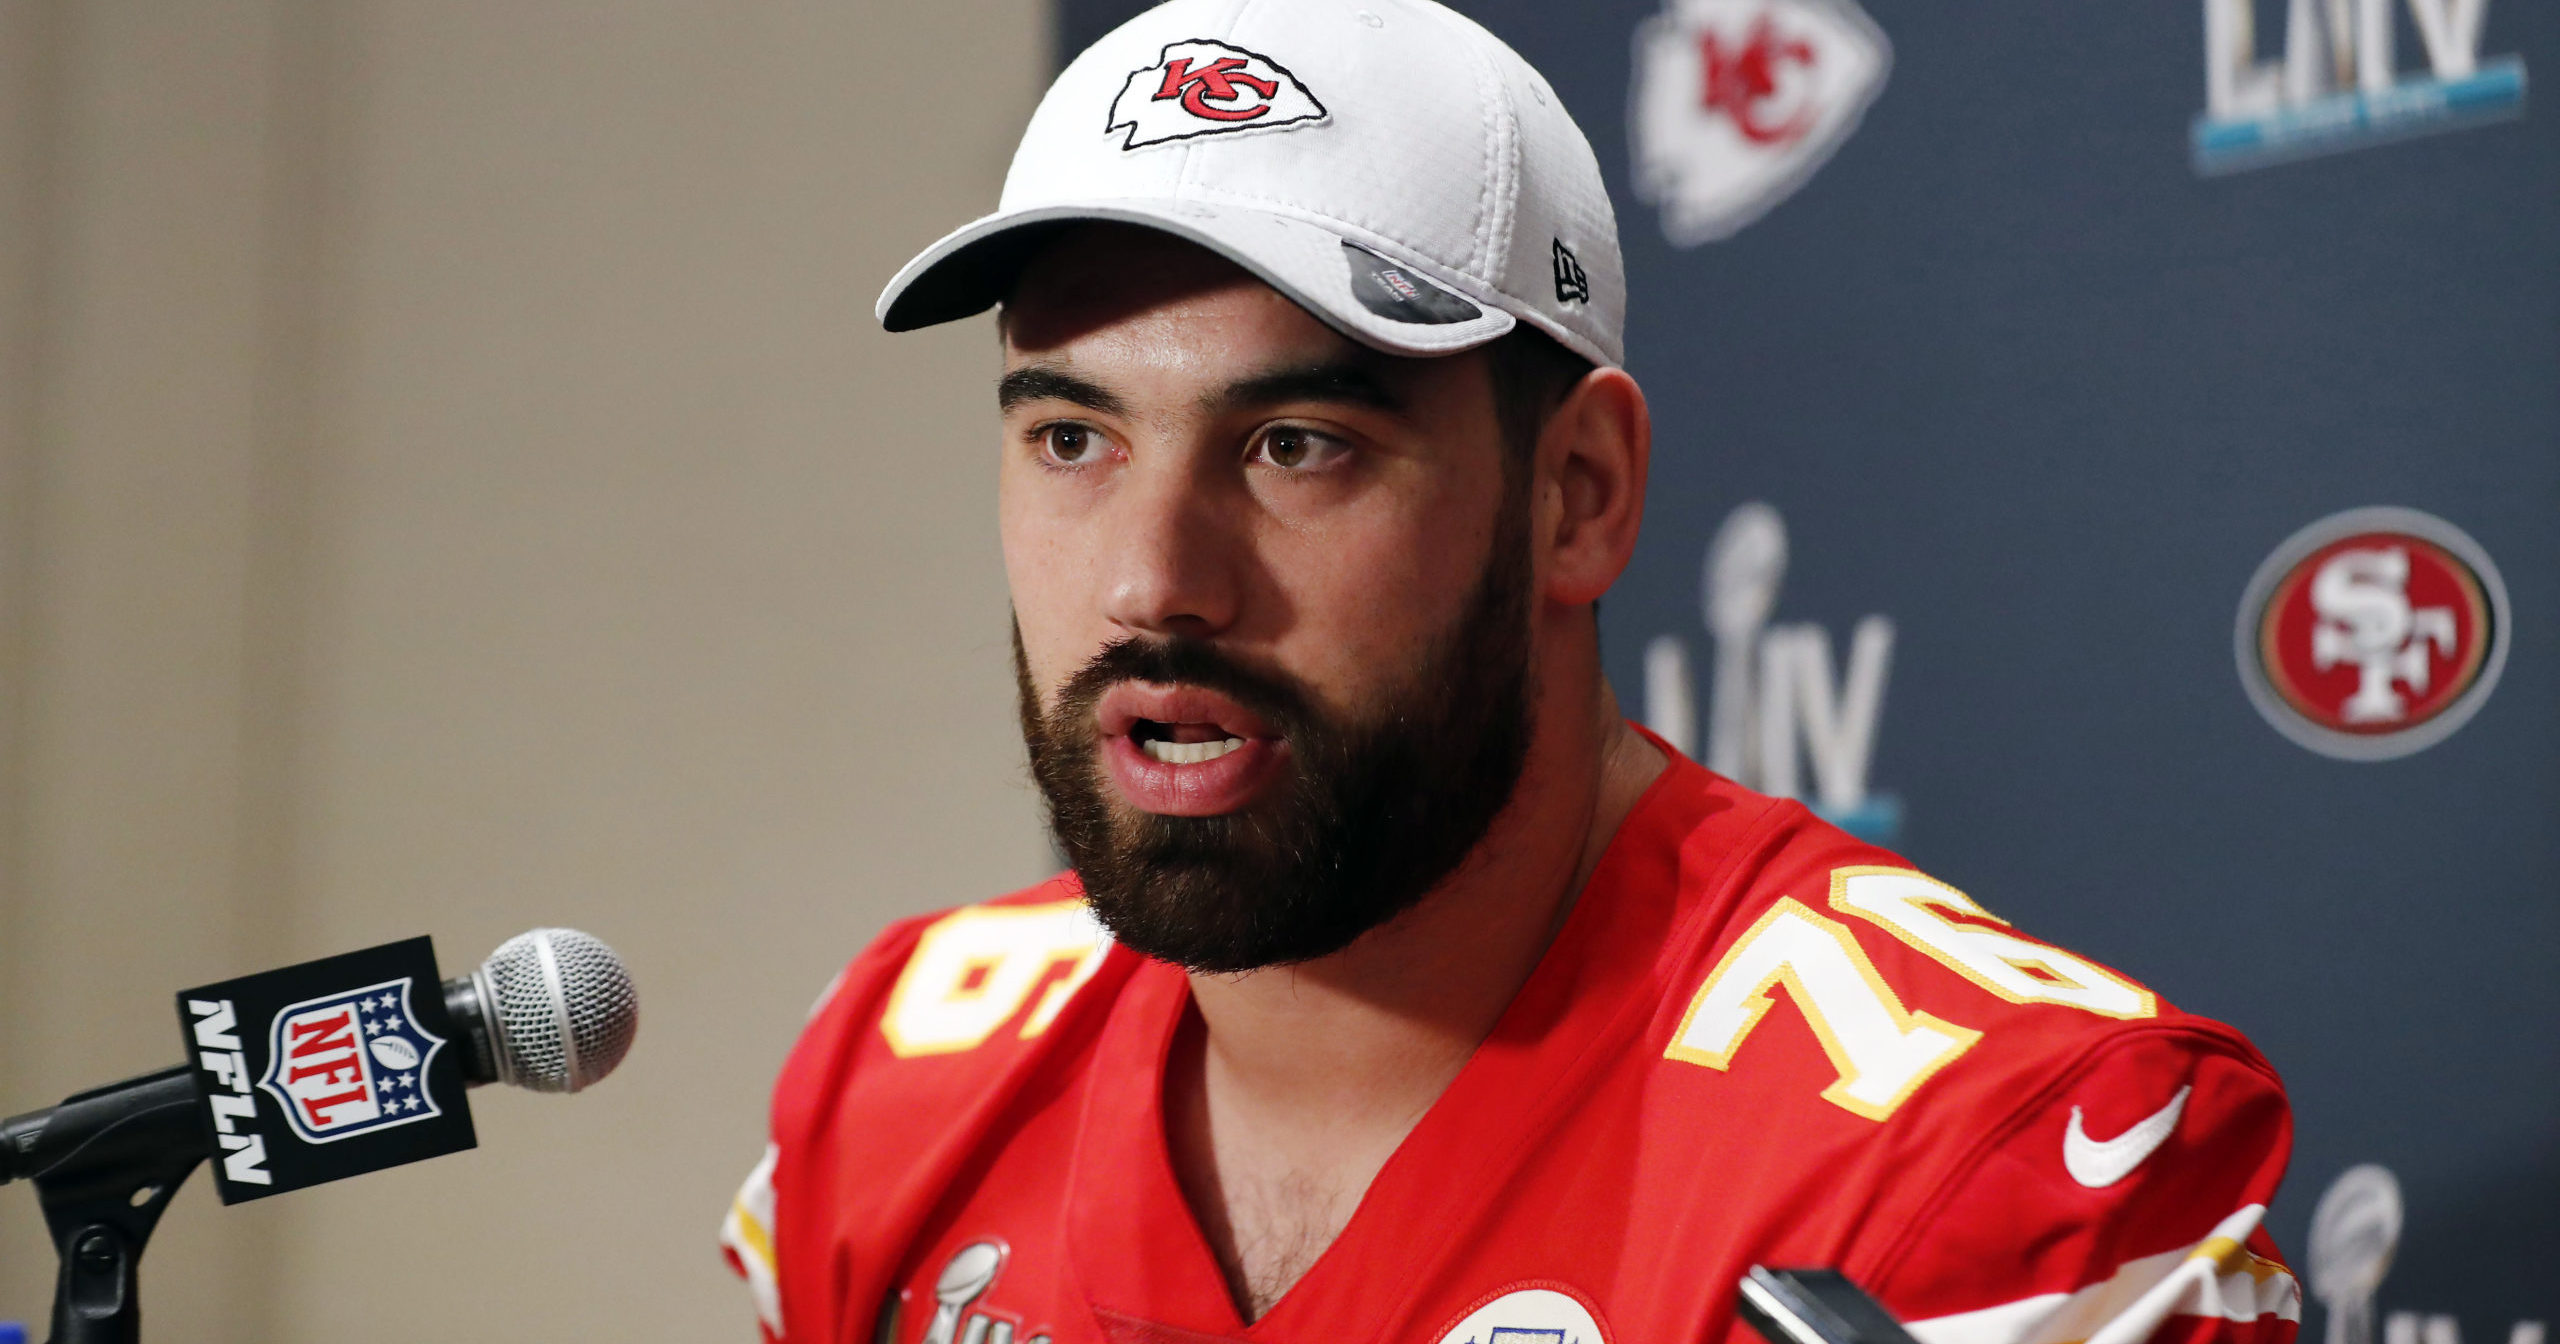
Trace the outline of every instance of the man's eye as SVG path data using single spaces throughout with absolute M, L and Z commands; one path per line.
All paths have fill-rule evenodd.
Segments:
M 1057 424 L 1044 427 L 1041 431 L 1041 442 L 1044 455 L 1054 462 L 1064 465 L 1076 465 L 1091 460 L 1102 451 L 1103 437 L 1089 426 L 1074 424 Z
M 1289 470 L 1319 469 L 1331 465 L 1348 451 L 1348 445 L 1333 436 L 1302 427 L 1276 426 L 1262 432 L 1254 445 L 1253 456 L 1274 466 Z

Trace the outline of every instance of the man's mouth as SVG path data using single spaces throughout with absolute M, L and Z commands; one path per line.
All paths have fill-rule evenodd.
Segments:
M 1224 694 L 1193 686 L 1124 682 L 1106 691 L 1095 708 L 1104 762 L 1125 801 L 1140 810 L 1161 815 L 1204 816 L 1225 814 L 1245 808 L 1276 779 L 1287 756 L 1287 741 L 1259 716 Z
M 1193 765 L 1215 760 L 1243 747 L 1246 740 L 1214 724 L 1190 723 L 1169 723 L 1142 718 L 1132 728 L 1129 735 L 1147 757 L 1171 765 Z

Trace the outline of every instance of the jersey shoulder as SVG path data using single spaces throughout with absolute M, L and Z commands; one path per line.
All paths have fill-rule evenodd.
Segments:
M 1091 916 L 1072 875 L 1062 875 L 994 900 L 902 920 L 883 931 L 824 990 L 783 1067 L 771 1099 L 769 1145 L 724 1220 L 722 1241 L 733 1267 L 747 1281 L 767 1338 L 835 1338 L 860 1304 L 874 1301 L 900 1247 L 933 1206 L 954 1168 L 1003 1127 L 1012 1108 L 1039 1091 L 1046 1064 L 1091 1039 L 1137 958 L 1116 948 Z M 838 1256 L 859 1270 L 852 1280 L 829 1269 Z
M 1769 805 L 1720 877 L 1685 888 L 1654 1040 L 1683 1112 L 1712 1120 L 1745 1107 L 1767 1127 L 1770 1170 L 1820 1169 L 1830 1195 L 1862 1211 L 1824 1254 L 1880 1293 L 1926 1344 L 2067 1344 L 2111 1324 L 2123 1336 L 2286 1344 L 2299 1317 L 2299 1290 L 2258 1224 L 2290 1158 L 2291 1116 L 2277 1073 L 2239 1031 L 2178 1008 L 2127 973 L 2018 929 L 1966 892 L 1824 823 L 1794 803 Z M 2146 1316 L 2117 1320 L 2139 1298 Z
M 902 920 L 886 929 L 845 968 L 821 998 L 784 1067 L 774 1099 L 776 1139 L 787 1140 L 815 1125 L 840 1124 L 843 1110 L 876 1090 L 902 1115 L 930 1114 L 938 1103 L 962 1105 L 1046 1049 L 1069 1009 L 1110 962 L 1113 945 L 1091 914 L 1071 873 L 994 899 Z
M 1832 1074 L 1818 1092 L 1822 1101 L 1867 1121 L 1886 1121 L 1923 1096 L 1955 1094 L 1987 1108 L 2015 1105 L 2025 1088 L 2070 1071 L 2087 1058 L 2147 1037 L 2169 1037 L 2242 1060 L 2273 1077 L 2244 1037 L 2221 1023 L 2183 1012 L 2128 974 L 2015 927 L 1968 893 L 1814 817 L 1798 803 L 1772 803 L 1719 880 L 1697 882 L 1681 894 L 1681 914 L 1665 982 L 1665 1012 L 1678 1014 L 1663 1053 L 1668 1060 L 1732 1072 L 1782 1000 L 1810 1032 Z

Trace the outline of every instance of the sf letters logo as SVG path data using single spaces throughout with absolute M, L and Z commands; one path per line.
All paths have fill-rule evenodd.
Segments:
M 2479 544 L 2440 519 L 2405 509 L 2377 508 L 2332 515 L 2295 534 L 2262 564 L 2243 600 L 2238 636 L 2243 685 L 2269 722 L 2302 745 L 2341 759 L 2382 760 L 2422 749 L 2458 728 L 2495 685 L 2509 625 L 2503 581 Z
M 1327 112 L 1300 80 L 1268 57 L 1211 40 L 1199 39 L 1167 44 L 1155 64 L 1131 73 L 1114 101 L 1107 118 L 1106 133 L 1127 131 L 1121 147 L 1125 149 L 1213 134 L 1315 124 L 1326 120 Z
M 2355 668 L 2358 689 L 2340 705 L 2339 716 L 2348 725 L 2395 723 L 2408 717 L 2407 700 L 2393 688 L 2395 681 L 2422 695 L 2430 689 L 2433 666 L 2459 653 L 2460 635 L 2453 606 L 2414 607 L 2407 593 L 2412 570 L 2408 547 L 2343 550 L 2324 562 L 2311 582 L 2311 602 L 2320 619 L 2312 628 L 2312 663 L 2321 672 L 2343 664 Z

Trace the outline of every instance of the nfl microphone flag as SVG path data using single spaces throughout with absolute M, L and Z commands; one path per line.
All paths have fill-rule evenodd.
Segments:
M 218 1194 L 227 1205 L 475 1147 L 460 1053 L 446 1010 L 431 939 L 419 937 L 178 992 L 178 1016 L 203 1100 L 201 1110 Z

